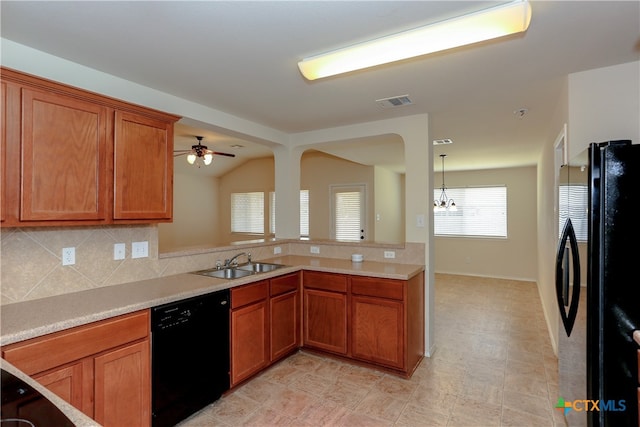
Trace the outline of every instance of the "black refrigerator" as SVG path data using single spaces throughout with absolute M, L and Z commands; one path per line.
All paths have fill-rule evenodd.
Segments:
M 556 292 L 561 320 L 558 349 L 559 365 L 559 394 L 556 409 L 563 411 L 568 426 L 639 426 L 638 385 L 638 345 L 633 339 L 633 331 L 640 327 L 640 145 L 634 145 L 628 140 L 590 144 L 587 155 L 562 167 L 559 192 L 559 215 L 563 223 L 556 259 Z

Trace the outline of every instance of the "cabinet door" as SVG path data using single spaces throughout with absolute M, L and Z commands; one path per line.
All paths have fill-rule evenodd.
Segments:
M 22 134 L 21 159 L 22 163 L 20 221 L 84 220 L 102 220 L 106 218 L 106 203 L 107 197 L 106 170 L 107 144 L 106 139 L 107 111 L 105 107 L 68 96 L 22 88 Z
M 299 346 L 299 313 L 298 292 L 294 291 L 273 297 L 270 300 L 271 337 L 270 342 L 270 361 L 274 361 L 284 356 L 295 349 Z
M 268 312 L 267 299 L 232 311 L 231 316 L 231 381 L 232 387 L 269 365 L 269 355 Z
M 405 345 L 404 338 L 404 318 L 402 302 L 378 298 L 352 296 L 352 357 L 397 368 L 404 369 L 404 349 Z
M 33 377 L 38 382 L 88 416 L 93 418 L 93 359 L 85 359 L 70 365 L 65 366 L 41 375 L 37 375 Z
M 149 340 L 147 339 L 103 354 L 95 358 L 95 420 L 105 427 L 136 426 L 150 426 L 150 359 Z
M 346 356 L 348 350 L 347 343 L 347 298 L 345 294 L 314 289 L 304 289 L 304 345 L 332 352 Z
M 173 150 L 173 124 L 131 113 L 117 111 L 115 116 L 114 167 L 114 220 L 157 219 L 171 220 L 172 216 Z

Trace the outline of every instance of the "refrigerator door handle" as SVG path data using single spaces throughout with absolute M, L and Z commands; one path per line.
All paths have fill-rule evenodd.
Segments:
M 558 246 L 556 261 L 556 293 L 558 306 L 566 334 L 570 336 L 572 330 L 574 325 L 578 310 L 580 291 L 580 265 L 577 241 L 574 229 L 570 219 L 567 219 L 563 229 L 563 233 Z M 572 276 L 565 273 L 563 268 L 565 253 L 565 249 L 567 245 L 568 240 L 571 252 L 573 279 L 572 293 L 569 306 L 567 311 L 564 297 L 565 293 L 564 289 L 568 284 L 568 278 Z

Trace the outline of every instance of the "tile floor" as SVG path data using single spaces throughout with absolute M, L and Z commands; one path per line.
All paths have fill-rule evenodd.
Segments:
M 557 361 L 550 344 L 536 285 L 528 282 L 436 274 L 435 325 L 436 350 L 431 358 L 425 358 L 410 380 L 302 351 L 281 362 L 183 422 L 179 427 L 216 426 L 517 426 L 565 426 L 560 412 L 554 408 L 557 397 Z

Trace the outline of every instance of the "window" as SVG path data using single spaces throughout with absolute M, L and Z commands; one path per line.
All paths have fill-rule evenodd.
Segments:
M 507 190 L 505 186 L 495 186 L 493 187 L 451 188 L 446 190 L 447 196 L 453 199 L 458 207 L 456 211 L 442 211 L 434 212 L 434 235 L 439 236 L 499 237 L 507 238 Z M 441 188 L 434 189 L 434 200 L 440 196 Z
M 359 241 L 364 239 L 365 219 L 365 185 L 359 185 L 357 186 L 332 186 L 331 190 L 332 196 L 332 207 L 333 217 L 332 238 L 337 240 L 352 241 Z
M 309 190 L 300 190 L 300 235 L 303 237 L 309 237 Z
M 300 190 L 300 236 L 305 237 L 309 237 L 309 190 Z M 275 192 L 270 192 L 270 232 L 275 235 Z
M 574 184 L 568 185 L 559 185 L 559 210 L 559 237 L 561 237 L 566 220 L 570 216 L 576 237 L 577 241 L 587 241 L 588 225 L 588 189 L 587 185 Z
M 247 193 L 231 193 L 231 231 L 235 233 L 241 233 L 264 234 L 264 193 L 260 192 L 251 192 Z

